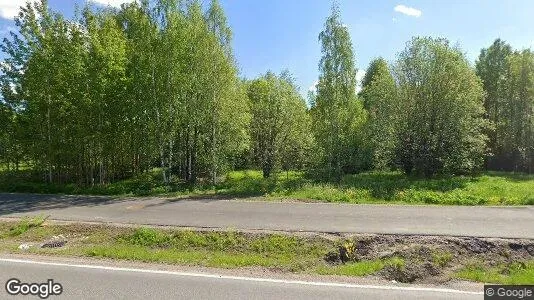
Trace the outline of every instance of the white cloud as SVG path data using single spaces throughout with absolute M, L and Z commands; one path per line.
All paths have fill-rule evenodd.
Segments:
M 38 0 L 0 0 L 0 18 L 12 20 L 18 15 L 21 6 L 25 6 L 27 1 L 34 2 Z M 108 5 L 114 7 L 120 7 L 121 4 L 126 3 L 131 3 L 137 0 L 88 0 L 91 2 L 100 5 Z
M 421 11 L 417 9 L 412 7 L 408 7 L 404 5 L 398 5 L 394 7 L 394 11 L 410 16 L 416 17 L 420 17 L 422 13 Z
M 319 82 L 317 79 L 309 88 L 308 90 L 311 92 L 315 93 L 317 90 L 317 86 Z
M 357 83 L 356 90 L 357 93 L 361 91 L 361 83 L 366 73 L 364 70 L 358 70 L 356 76 Z
M 90 0 L 90 2 L 92 2 L 96 4 L 105 5 L 106 5 L 118 8 L 121 4 L 126 3 L 130 3 L 136 1 L 134 0 Z
M 6 19 L 13 20 L 15 16 L 17 16 L 19 12 L 20 7 L 25 5 L 27 1 L 25 0 L 0 0 L 0 17 Z M 29 2 L 33 2 L 36 0 L 32 0 Z

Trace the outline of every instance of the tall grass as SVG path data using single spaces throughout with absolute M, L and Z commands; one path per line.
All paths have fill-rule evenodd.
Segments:
M 180 196 L 203 195 L 207 196 L 220 195 L 235 197 L 245 197 L 258 196 L 270 199 L 291 199 L 311 201 L 348 203 L 393 203 L 453 205 L 534 205 L 534 175 L 528 175 L 512 173 L 489 172 L 474 176 L 455 176 L 427 179 L 410 177 L 398 172 L 371 172 L 344 176 L 339 184 L 313 180 L 300 171 L 281 172 L 270 178 L 263 178 L 260 171 L 250 170 L 228 172 L 215 187 L 206 182 L 192 186 L 178 180 L 173 181 L 168 185 L 164 185 L 159 169 L 155 169 L 139 176 L 106 185 L 80 186 L 72 184 L 62 185 L 54 185 L 44 184 L 27 176 L 22 171 L 17 177 L 0 175 L 0 191 L 13 192 L 80 194 L 103 195 L 125 195 L 146 196 L 151 195 Z

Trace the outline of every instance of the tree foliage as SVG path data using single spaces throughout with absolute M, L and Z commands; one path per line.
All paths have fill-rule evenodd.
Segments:
M 366 140 L 370 148 L 371 155 L 369 159 L 372 168 L 380 170 L 391 168 L 394 166 L 395 150 L 397 146 L 398 124 L 400 120 L 399 102 L 396 83 L 389 69 L 387 62 L 381 58 L 377 58 L 371 62 L 362 83 L 362 90 L 360 94 L 364 102 L 364 106 L 368 112 L 368 121 L 366 127 Z
M 86 6 L 78 20 L 66 20 L 59 14 L 49 10 L 45 0 L 34 4 L 27 4 L 15 21 L 19 31 L 3 42 L 3 51 L 8 55 L 2 66 L 2 117 L 15 123 L 22 135 L 10 137 L 10 143 L 18 143 L 28 159 L 37 170 L 45 171 L 48 182 L 78 182 L 88 184 L 108 182 L 144 171 L 156 165 L 163 170 L 163 178 L 167 183 L 172 173 L 193 183 L 199 174 L 212 173 L 215 182 L 216 173 L 231 165 L 233 157 L 246 148 L 249 117 L 246 96 L 238 78 L 231 47 L 231 32 L 218 2 L 214 0 L 205 12 L 198 1 L 181 2 L 176 0 L 144 1 L 123 5 L 120 10 L 108 9 L 94 12 Z M 21 160 L 10 155 L 11 160 Z
M 395 75 L 399 86 L 400 118 L 398 157 L 400 164 L 405 172 L 429 176 L 442 173 L 454 174 L 468 172 L 480 167 L 486 150 L 486 137 L 484 133 L 487 123 L 484 119 L 483 94 L 482 84 L 460 50 L 450 46 L 447 40 L 430 38 L 414 38 L 400 54 L 395 67 Z
M 23 163 L 30 167 L 36 177 L 50 183 L 105 184 L 137 175 L 157 167 L 165 184 L 178 181 L 194 184 L 200 179 L 214 184 L 227 170 L 248 166 L 260 167 L 267 178 L 279 170 L 301 169 L 339 182 L 345 174 L 371 169 L 401 169 L 410 174 L 427 176 L 473 172 L 480 169 L 532 172 L 534 167 L 534 53 L 529 50 L 516 51 L 500 38 L 481 52 L 474 69 L 458 47 L 452 47 L 445 38 L 414 37 L 391 66 L 382 58 L 372 60 L 362 81 L 360 95 L 356 93 L 356 59 L 348 28 L 342 23 L 339 8 L 335 4 L 319 35 L 322 56 L 319 65 L 319 80 L 307 106 L 288 71 L 276 76 L 270 72 L 250 81 L 240 78 L 232 46 L 232 32 L 219 0 L 204 3 L 199 0 L 140 0 L 114 8 L 96 9 L 87 5 L 71 20 L 49 9 L 47 0 L 25 3 L 15 21 L 16 28 L 0 45 L 5 57 L 0 65 L 0 162 L 15 171 Z
M 357 171 L 361 147 L 358 148 L 361 128 L 365 120 L 365 112 L 362 104 L 356 94 L 356 76 L 355 59 L 352 44 L 348 30 L 341 21 L 338 7 L 334 4 L 331 15 L 326 20 L 324 29 L 319 36 L 322 52 L 322 56 L 319 66 L 320 74 L 317 86 L 317 93 L 312 111 L 313 128 L 320 154 L 321 169 L 329 179 L 341 180 L 342 174 Z
M 482 50 L 476 64 L 477 73 L 484 83 L 486 116 L 494 127 L 488 132 L 491 155 L 487 159 L 487 167 L 490 169 L 512 171 L 524 171 L 533 172 L 533 134 L 532 123 L 534 99 L 533 91 L 534 87 L 533 76 L 533 54 L 530 50 L 514 51 L 504 40 L 498 39 L 488 48 Z
M 252 115 L 251 132 L 253 156 L 258 166 L 262 169 L 264 177 L 269 177 L 277 168 L 292 169 L 302 169 L 306 159 L 306 155 L 311 145 L 311 132 L 309 131 L 310 121 L 305 102 L 299 94 L 288 73 L 277 76 L 269 72 L 263 76 L 250 82 L 247 89 Z

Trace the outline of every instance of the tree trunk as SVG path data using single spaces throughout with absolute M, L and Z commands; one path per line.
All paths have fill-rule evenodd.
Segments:
M 53 180 L 52 175 L 52 155 L 51 136 L 51 125 L 50 116 L 51 112 L 50 111 L 51 101 L 51 97 L 49 94 L 48 97 L 47 118 L 48 143 L 48 180 L 51 184 Z
M 216 109 L 213 109 L 212 114 L 212 173 L 212 185 L 215 186 L 216 184 L 217 171 L 216 150 L 217 152 L 216 146 L 217 142 L 216 129 L 217 124 L 216 123 Z M 214 93 L 213 98 L 213 106 L 216 107 L 215 103 L 216 99 Z

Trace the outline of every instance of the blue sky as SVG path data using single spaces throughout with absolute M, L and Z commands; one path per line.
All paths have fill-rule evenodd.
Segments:
M 419 35 L 447 37 L 452 43 L 458 43 L 466 54 L 470 61 L 474 62 L 481 48 L 489 46 L 496 37 L 502 38 L 518 49 L 534 47 L 534 0 L 425 0 L 401 1 L 339 0 L 343 22 L 348 26 L 356 55 L 358 69 L 363 71 L 374 57 L 381 56 L 390 61 L 394 61 L 397 53 L 403 49 L 406 42 L 413 36 Z M 277 72 L 287 69 L 295 76 L 303 96 L 318 78 L 318 62 L 320 58 L 320 46 L 317 38 L 326 18 L 330 12 L 331 0 L 221 0 L 234 34 L 234 50 L 242 77 L 253 78 L 269 70 Z M 13 22 L 9 18 L 23 0 L 0 0 L 0 34 L 5 36 Z M 48 0 L 52 9 L 60 11 L 69 16 L 73 14 L 75 3 L 84 4 L 83 0 L 70 1 L 64 0 Z M 96 2 L 105 2 L 113 5 L 128 0 L 92 0 Z

